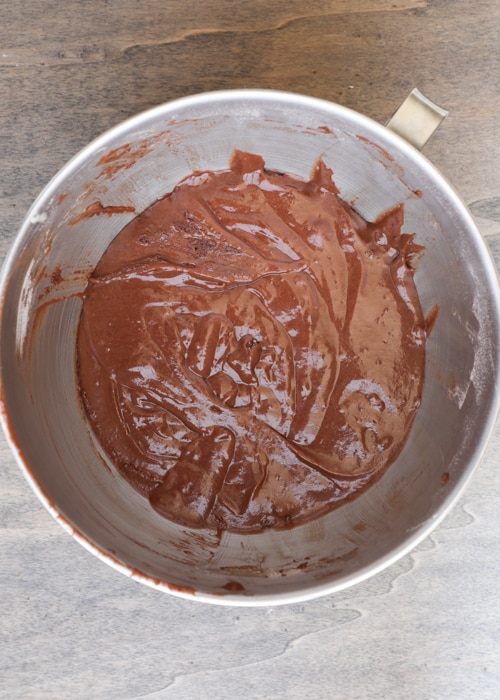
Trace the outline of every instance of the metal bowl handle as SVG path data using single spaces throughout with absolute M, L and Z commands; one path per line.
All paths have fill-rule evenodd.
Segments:
M 393 131 L 404 138 L 419 150 L 421 150 L 440 125 L 449 112 L 438 106 L 427 98 L 415 87 L 387 123 L 386 126 Z

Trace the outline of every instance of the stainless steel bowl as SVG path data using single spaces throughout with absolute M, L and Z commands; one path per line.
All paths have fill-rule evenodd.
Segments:
M 495 422 L 499 396 L 499 291 L 496 273 L 484 243 L 461 201 L 432 165 L 412 146 L 388 129 L 355 112 L 328 102 L 275 91 L 229 91 L 199 95 L 166 104 L 133 118 L 98 138 L 65 166 L 46 187 L 31 208 L 4 265 L 0 282 L 1 316 L 0 344 L 2 424 L 22 470 L 45 506 L 77 540 L 104 561 L 137 580 L 174 594 L 220 604 L 267 605 L 305 600 L 350 586 L 380 571 L 413 548 L 443 519 L 466 485 L 480 459 Z M 248 535 L 189 530 L 164 520 L 111 468 L 89 430 L 79 402 L 75 373 L 75 336 L 86 278 L 112 239 L 128 221 L 195 169 L 225 169 L 235 148 L 262 154 L 268 167 L 307 177 L 319 156 L 333 169 L 342 197 L 370 220 L 397 203 L 405 202 L 405 230 L 426 248 L 415 278 L 425 314 L 439 313 L 428 343 L 423 401 L 404 451 L 379 482 L 354 501 L 317 520 L 291 530 Z

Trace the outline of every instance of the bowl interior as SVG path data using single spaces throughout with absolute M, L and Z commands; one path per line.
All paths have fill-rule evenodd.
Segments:
M 130 575 L 173 592 L 215 602 L 253 605 L 297 601 L 350 585 L 383 568 L 416 544 L 447 512 L 470 477 L 494 424 L 498 399 L 499 298 L 496 274 L 483 242 L 462 204 L 436 171 L 418 152 L 387 130 L 360 115 L 329 103 L 280 93 L 232 91 L 189 98 L 154 109 L 112 130 L 85 149 L 54 178 L 33 206 L 3 269 L 0 354 L 4 425 L 24 471 L 46 505 L 90 549 Z M 320 156 L 332 168 L 342 197 L 370 220 L 396 204 L 405 202 L 405 232 L 417 232 L 416 241 L 426 247 L 415 277 L 425 315 L 438 314 L 428 342 L 423 400 L 406 446 L 397 461 L 376 484 L 356 500 L 311 523 L 286 531 L 268 531 L 254 536 L 185 529 L 163 519 L 114 471 L 89 431 L 79 401 L 75 377 L 75 337 L 87 277 L 115 235 L 132 218 L 194 170 L 227 168 L 234 148 L 263 155 L 267 167 L 307 177 Z

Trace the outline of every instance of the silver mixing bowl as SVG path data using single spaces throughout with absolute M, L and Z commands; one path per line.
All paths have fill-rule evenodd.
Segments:
M 3 427 L 22 470 L 44 505 L 77 540 L 108 564 L 149 585 L 182 596 L 222 604 L 265 605 L 299 601 L 340 590 L 373 575 L 409 551 L 440 522 L 462 492 L 479 461 L 495 423 L 499 394 L 499 291 L 496 272 L 483 241 L 461 201 L 439 173 L 415 148 L 386 128 L 353 111 L 325 101 L 272 91 L 230 91 L 199 95 L 160 106 L 119 125 L 89 145 L 57 174 L 32 206 L 3 267 L 0 283 L 1 412 Z M 87 277 L 114 236 L 131 219 L 193 170 L 227 168 L 234 148 L 262 154 L 267 167 L 307 177 L 319 156 L 333 169 L 342 197 L 370 220 L 399 202 L 405 202 L 405 232 L 417 232 L 416 241 L 426 247 L 415 277 L 425 315 L 438 308 L 437 320 L 428 342 L 423 400 L 404 451 L 382 478 L 360 497 L 315 521 L 290 530 L 248 535 L 189 530 L 164 520 L 111 468 L 88 428 L 79 400 L 75 376 L 75 336 Z

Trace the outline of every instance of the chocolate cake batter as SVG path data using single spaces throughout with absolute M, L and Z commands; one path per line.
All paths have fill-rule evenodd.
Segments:
M 247 532 L 293 526 L 319 516 L 358 494 L 383 473 L 401 451 L 420 403 L 424 368 L 425 326 L 414 282 L 413 258 L 420 250 L 410 234 L 401 234 L 404 212 L 402 205 L 370 224 L 339 198 L 330 170 L 320 160 L 309 182 L 265 169 L 261 157 L 237 151 L 227 171 L 194 173 L 127 225 L 108 248 L 88 282 L 78 334 L 78 369 L 81 394 L 92 429 L 119 472 L 147 498 L 158 513 L 183 525 Z

